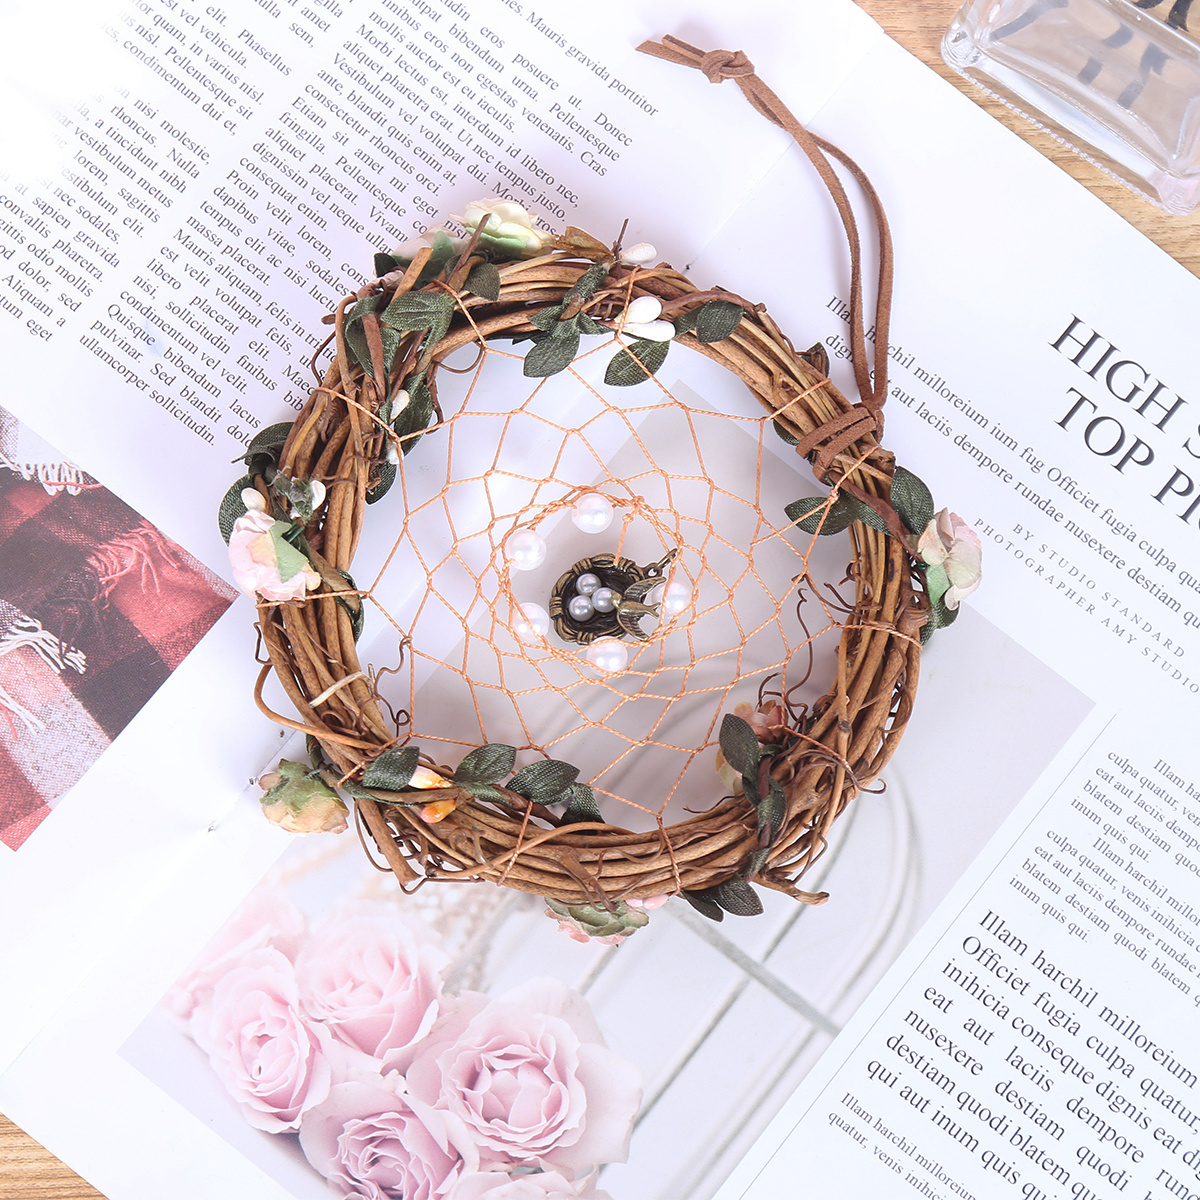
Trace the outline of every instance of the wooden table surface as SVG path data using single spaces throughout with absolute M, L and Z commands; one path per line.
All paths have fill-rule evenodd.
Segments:
M 1200 215 L 1184 218 L 1167 216 L 994 101 L 978 92 L 943 64 L 938 49 L 941 36 L 959 5 L 959 0 L 857 0 L 901 44 L 1050 158 L 1191 271 L 1200 275 Z M 0 1196 L 17 1200 L 103 1200 L 102 1196 L 5 1118 L 0 1115 Z M 745 47 L 752 59 L 754 48 Z

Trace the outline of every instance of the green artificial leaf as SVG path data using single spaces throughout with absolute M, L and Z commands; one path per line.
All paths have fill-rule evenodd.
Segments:
M 512 809 L 512 804 L 498 788 L 487 782 L 462 782 L 461 787 L 475 799 L 486 801 Z M 459 782 L 456 776 L 455 783 Z
M 409 398 L 407 403 L 397 414 L 392 425 L 393 430 L 401 440 L 401 451 L 406 456 L 420 439 L 409 435 L 418 434 L 427 428 L 433 413 L 432 396 L 426 383 L 423 379 L 408 389 Z
M 579 346 L 579 333 L 572 323 L 565 323 L 568 327 L 562 335 L 557 335 L 557 331 L 552 332 L 551 336 L 542 338 L 526 354 L 523 367 L 523 373 L 526 377 L 535 378 L 547 377 L 563 371 L 573 362 Z
M 830 363 L 828 353 L 823 343 L 817 342 L 806 351 L 801 353 L 799 357 L 808 363 L 821 375 L 827 377 L 829 372 Z
M 604 819 L 595 797 L 594 791 L 589 785 L 574 783 L 567 790 L 570 796 L 568 803 L 562 818 L 562 824 L 569 824 L 585 822 L 603 823 Z
M 346 313 L 344 323 L 345 336 L 348 348 L 355 361 L 368 373 L 373 373 L 369 349 L 362 323 L 363 316 L 369 312 L 377 312 L 382 296 L 371 296 L 358 300 Z
M 447 328 L 454 308 L 453 298 L 445 292 L 408 291 L 395 296 L 381 315 L 382 324 L 401 331 L 414 332 L 440 326 L 444 320 Z
M 637 339 L 628 346 L 621 348 L 609 363 L 603 381 L 610 386 L 631 386 L 643 382 L 657 372 L 667 357 L 670 341 L 659 342 L 646 339 Z
M 258 432 L 250 443 L 242 460 L 248 467 L 253 465 L 254 459 L 261 455 L 266 455 L 273 467 L 277 463 L 281 452 L 292 429 L 292 422 L 280 422 Z
M 723 718 L 719 736 L 720 747 L 727 762 L 742 775 L 748 777 L 756 777 L 761 754 L 761 747 L 750 725 L 744 719 L 728 712 Z
M 574 317 L 560 320 L 551 325 L 549 332 L 552 337 L 561 338 L 573 338 L 577 347 L 581 331 L 579 321 L 582 314 L 578 314 Z
M 761 798 L 757 806 L 758 827 L 761 832 L 765 827 L 770 829 L 770 843 L 774 841 L 782 827 L 787 809 L 787 800 L 781 784 L 771 777 L 767 795 Z
M 852 519 L 860 521 L 867 526 L 890 536 L 891 532 L 885 520 L 873 507 L 854 496 L 843 492 L 840 497 L 853 515 Z
M 951 610 L 946 607 L 943 600 L 939 599 L 936 603 L 932 603 L 929 618 L 921 630 L 921 638 L 922 644 L 926 644 L 936 630 L 949 626 L 956 620 L 960 612 L 959 608 Z
M 733 915 L 742 916 L 752 916 L 761 914 L 763 910 L 761 899 L 745 879 L 740 877 L 735 877 L 710 890 L 712 897 L 719 906 Z
M 776 434 L 789 445 L 794 446 L 799 445 L 799 439 L 794 436 L 778 419 L 774 419 L 773 426 Z
M 499 301 L 501 286 L 501 278 L 495 265 L 485 262 L 478 265 L 471 270 L 465 282 L 465 290 L 491 302 Z
M 469 783 L 495 783 L 512 772 L 515 761 L 516 749 L 510 745 L 489 743 L 473 750 L 463 758 L 453 777 L 456 782 Z
M 564 297 L 564 303 L 569 304 L 576 300 L 585 302 L 593 296 L 608 276 L 612 265 L 611 260 L 606 259 L 596 263 L 583 272 L 577 281 Z
M 744 798 L 757 810 L 762 798 L 758 786 L 758 774 L 757 770 L 743 774 L 741 778 Z
M 890 502 L 911 533 L 918 535 L 922 533 L 934 516 L 934 503 L 930 490 L 919 477 L 901 466 L 896 466 L 890 490 Z
M 358 799 L 374 799 L 366 789 L 356 782 L 352 780 L 347 780 L 339 784 L 339 787 L 352 797 Z
M 366 492 L 365 500 L 367 504 L 372 504 L 383 498 L 391 487 L 397 476 L 397 468 L 395 464 L 385 460 L 379 466 L 379 482 Z
M 362 781 L 364 787 L 386 791 L 400 791 L 408 785 L 419 764 L 419 748 L 415 746 L 408 746 L 401 749 L 391 749 L 384 752 L 372 761 L 364 772 Z
M 241 496 L 242 490 L 253 486 L 253 480 L 249 475 L 245 475 L 235 482 L 226 493 L 219 506 L 218 515 L 218 525 L 223 540 L 228 544 L 236 521 L 248 512 Z
M 289 522 L 276 520 L 269 531 L 275 548 L 280 580 L 285 583 L 310 565 L 307 557 L 290 542 L 287 537 L 298 527 Z
M 579 772 L 577 767 L 558 760 L 543 760 L 528 765 L 516 773 L 507 785 L 508 789 L 536 802 L 551 803 L 568 798 L 560 795 L 576 781 Z
M 611 330 L 593 319 L 585 313 L 581 312 L 574 319 L 576 327 L 581 334 L 589 335 L 609 334 Z
M 683 890 L 681 894 L 683 898 L 705 917 L 717 922 L 723 921 L 725 912 L 712 896 L 715 889 L 703 889 L 693 891 Z
M 702 343 L 711 343 L 722 340 L 732 334 L 746 312 L 742 306 L 729 301 L 713 300 L 702 305 L 697 312 L 695 333 L 698 341 Z
M 676 331 L 676 335 L 692 332 L 696 328 L 700 306 L 674 316 L 671 319 Z
M 339 595 L 334 598 L 339 606 L 344 609 L 350 618 L 353 640 L 357 643 L 361 635 L 364 625 L 364 607 L 360 596 L 345 596 Z M 350 574 L 344 571 L 338 570 L 338 574 L 345 580 L 351 590 L 357 590 L 356 585 Z
M 403 265 L 402 260 L 389 253 L 375 252 L 373 262 L 373 267 L 376 277 L 380 278 L 398 269 Z
M 827 497 L 804 497 L 784 507 L 786 515 L 802 531 L 810 534 L 833 535 L 843 531 L 858 517 L 853 508 L 845 502 L 847 498 L 840 494 L 826 512 Z
M 748 858 L 744 874 L 747 879 L 752 878 L 762 867 L 765 863 L 769 855 L 769 848 L 764 847 L 755 850 Z
M 528 315 L 528 322 L 544 332 L 551 332 L 558 323 L 566 307 L 565 303 L 558 303 Z

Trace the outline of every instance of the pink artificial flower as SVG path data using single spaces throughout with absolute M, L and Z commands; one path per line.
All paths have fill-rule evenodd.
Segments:
M 404 1070 L 412 1059 L 415 1045 L 427 1034 L 437 1017 L 441 990 L 441 974 L 449 960 L 431 932 L 416 924 L 365 912 L 345 912 L 329 920 L 309 938 L 296 959 L 296 975 L 302 1008 L 320 1022 L 340 1041 L 379 1060 L 384 1070 Z
M 556 1170 L 530 1174 L 510 1175 L 501 1171 L 482 1171 L 460 1179 L 446 1200 L 480 1200 L 483 1196 L 490 1200 L 610 1200 L 608 1193 L 595 1190 L 595 1176 L 590 1176 L 583 1181 L 573 1182 Z
M 636 898 L 630 898 L 625 902 L 632 907 L 641 908 L 646 911 L 654 911 L 666 904 L 670 898 L 670 894 L 660 894 L 640 899 Z
M 270 1132 L 298 1129 L 303 1113 L 326 1099 L 333 1079 L 328 1054 L 331 1038 L 324 1028 L 309 1022 L 301 1009 L 291 962 L 279 951 L 267 948 L 248 953 L 216 983 L 205 1023 L 192 1022 L 194 1038 L 207 1055 L 217 1076 L 252 1126 Z
M 957 515 L 944 508 L 934 516 L 915 543 L 915 554 L 928 565 L 943 567 L 951 585 L 942 598 L 947 609 L 955 610 L 962 599 L 971 594 L 980 585 L 982 548 L 979 536 Z
M 263 885 L 252 891 L 168 992 L 162 1003 L 188 1033 L 193 1016 L 205 1023 L 216 984 L 251 952 L 259 949 L 274 948 L 291 961 L 304 934 L 306 922 L 302 912 L 291 904 L 278 887 Z
M 749 724 L 758 741 L 763 744 L 769 744 L 777 742 L 781 739 L 786 723 L 783 706 L 777 701 L 766 701 L 756 710 L 749 702 L 741 702 L 735 705 L 733 713 Z
M 535 980 L 494 1000 L 474 992 L 461 995 L 457 1007 L 437 1023 L 405 1076 L 410 1095 L 463 1121 L 477 1145 L 482 1169 L 520 1164 L 571 1173 L 589 1170 L 602 1163 L 624 1160 L 641 1093 L 639 1071 L 631 1064 L 607 1049 L 585 999 L 555 980 Z
M 467 1130 L 450 1113 L 435 1110 L 387 1088 L 352 1082 L 334 1086 L 324 1102 L 307 1113 L 300 1127 L 300 1145 L 310 1164 L 324 1177 L 336 1195 L 374 1200 L 442 1200 L 451 1196 L 460 1177 L 476 1174 L 479 1159 Z
M 284 602 L 302 599 L 308 591 L 320 586 L 321 578 L 307 561 L 286 580 L 282 579 L 277 546 L 270 530 L 278 523 L 268 512 L 251 509 L 235 521 L 229 541 L 228 552 L 234 580 L 237 586 L 252 597 L 257 592 L 267 601 Z

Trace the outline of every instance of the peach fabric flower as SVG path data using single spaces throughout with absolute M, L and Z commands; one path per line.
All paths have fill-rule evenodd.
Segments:
M 971 594 L 980 585 L 982 548 L 979 536 L 957 515 L 944 508 L 934 516 L 916 541 L 914 554 L 931 567 L 941 567 L 946 573 L 950 586 L 941 599 L 948 610 L 955 610 L 962 599 Z
M 284 602 L 302 599 L 306 592 L 320 587 L 321 577 L 306 561 L 285 579 L 281 570 L 277 545 L 271 531 L 277 524 L 286 528 L 287 522 L 277 522 L 268 512 L 252 509 L 234 523 L 229 542 L 228 552 L 235 584 L 249 595 L 259 594 L 268 601 Z

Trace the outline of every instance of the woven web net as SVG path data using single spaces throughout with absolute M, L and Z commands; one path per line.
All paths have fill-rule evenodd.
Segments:
M 789 526 L 783 505 L 817 489 L 799 471 L 802 464 L 739 379 L 701 356 L 678 347 L 656 376 L 634 387 L 610 387 L 599 381 L 617 346 L 608 338 L 586 347 L 570 369 L 535 382 L 521 376 L 524 345 L 492 344 L 449 360 L 437 379 L 443 418 L 405 458 L 394 491 L 369 515 L 356 580 L 387 625 L 385 637 L 368 647 L 363 661 L 397 663 L 374 671 L 376 688 L 390 706 L 398 729 L 435 761 L 452 769 L 470 749 L 489 741 L 515 745 L 520 766 L 544 756 L 568 761 L 592 785 L 607 821 L 637 830 L 712 807 L 729 790 L 714 771 L 721 716 L 743 702 L 783 699 L 792 729 L 828 680 L 846 606 L 839 595 L 848 550 L 843 538 L 816 539 Z M 583 647 L 561 639 L 552 628 L 542 638 L 522 630 L 523 604 L 547 608 L 556 580 L 580 559 L 611 552 L 647 566 L 673 552 L 663 580 L 679 610 L 641 620 L 647 641 L 624 640 L 629 665 L 609 674 L 592 665 Z M 601 493 L 614 506 L 614 521 L 604 533 L 582 533 L 571 520 L 574 503 L 584 493 Z M 505 556 L 505 541 L 520 529 L 533 529 L 547 544 L 546 561 L 534 570 L 516 570 Z

